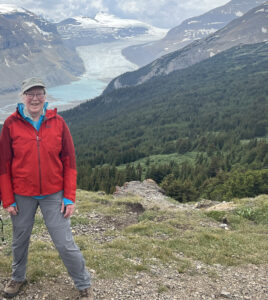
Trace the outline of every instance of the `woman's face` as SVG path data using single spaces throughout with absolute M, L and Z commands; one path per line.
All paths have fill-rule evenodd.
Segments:
M 42 113 L 43 108 L 45 100 L 45 91 L 43 88 L 39 87 L 33 87 L 25 92 L 23 95 L 23 100 L 28 112 L 32 115 L 41 115 Z

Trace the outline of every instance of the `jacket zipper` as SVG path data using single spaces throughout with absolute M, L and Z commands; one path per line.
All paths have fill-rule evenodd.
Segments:
M 38 159 L 39 175 L 39 179 L 40 191 L 40 195 L 42 195 L 42 182 L 41 167 L 40 150 L 40 140 L 41 140 L 38 135 L 38 131 L 37 133 L 36 138 L 37 143 Z M 20 118 L 21 120 L 27 124 L 29 124 L 28 122 L 21 117 Z M 43 123 L 47 120 L 46 116 L 45 118 L 44 116 Z
M 39 177 L 40 191 L 40 195 L 42 195 L 42 183 L 41 168 L 40 153 L 40 139 L 38 135 L 36 137 L 37 141 L 37 145 L 38 157 L 39 173 Z

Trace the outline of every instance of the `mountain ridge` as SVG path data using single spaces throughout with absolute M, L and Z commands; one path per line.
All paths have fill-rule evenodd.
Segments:
M 154 77 L 169 74 L 169 73 L 179 69 L 183 69 L 189 66 L 211 57 L 217 53 L 240 44 L 249 44 L 256 43 L 268 40 L 268 28 L 267 24 L 268 8 L 268 3 L 267 1 L 263 4 L 254 8 L 241 17 L 234 20 L 223 28 L 203 39 L 195 41 L 181 49 L 165 55 L 151 63 L 135 71 L 123 74 L 113 79 L 106 88 L 103 93 L 108 93 L 112 90 L 132 85 L 138 85 Z
M 38 76 L 42 77 L 48 86 L 54 86 L 59 84 L 68 83 L 74 80 L 84 72 L 84 66 L 82 61 L 76 52 L 64 46 L 55 26 L 55 25 L 27 10 L 18 7 L 14 5 L 4 5 L 0 4 L 0 70 L 0 94 L 10 93 L 19 90 L 21 81 L 25 78 L 25 73 L 28 76 Z
M 146 43 L 142 45 L 130 46 L 122 51 L 123 55 L 129 60 L 137 64 L 141 67 L 168 53 L 178 50 L 189 44 L 195 40 L 199 40 L 220 29 L 227 25 L 231 21 L 236 18 L 244 15 L 248 11 L 254 7 L 263 3 L 266 1 L 258 0 L 254 1 L 250 0 L 233 0 L 222 6 L 213 9 L 199 16 L 187 19 L 177 26 L 169 30 L 167 34 L 163 39 L 149 43 Z

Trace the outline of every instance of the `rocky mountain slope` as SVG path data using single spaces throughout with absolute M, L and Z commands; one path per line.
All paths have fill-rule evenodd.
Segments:
M 43 78 L 46 83 L 50 86 L 66 83 L 74 79 L 84 71 L 83 63 L 76 52 L 64 46 L 60 36 L 57 31 L 56 26 L 51 23 L 27 10 L 19 8 L 14 5 L 0 4 L 0 94 L 9 93 L 18 90 L 22 79 L 32 76 L 39 76 Z
M 145 66 L 133 72 L 126 73 L 114 79 L 107 87 L 103 93 L 106 93 L 112 90 L 132 85 L 138 85 L 154 77 L 171 73 L 173 71 L 186 68 L 194 64 L 211 57 L 218 53 L 238 45 L 247 44 L 251 44 L 268 41 L 268 2 L 265 3 L 251 10 L 243 16 L 232 21 L 228 25 L 214 33 L 203 39 L 195 41 L 179 50 L 166 55 Z
M 243 15 L 251 9 L 265 2 L 264 0 L 232 0 L 224 5 L 199 16 L 187 19 L 178 26 L 171 29 L 163 39 L 153 42 L 140 45 L 131 46 L 123 50 L 123 53 L 127 59 L 141 66 L 143 66 L 168 53 L 181 49 L 195 40 L 201 39 L 213 33 L 227 25 L 231 21 Z
M 99 12 L 94 18 L 84 17 L 75 17 L 66 19 L 61 22 L 56 24 L 58 31 L 61 35 L 64 41 L 64 43 L 70 47 L 74 47 L 94 44 L 106 42 L 111 42 L 122 39 L 135 37 L 136 36 L 146 35 L 157 36 L 158 38 L 166 33 L 165 29 L 157 28 L 137 20 L 125 19 L 121 19 L 103 12 Z

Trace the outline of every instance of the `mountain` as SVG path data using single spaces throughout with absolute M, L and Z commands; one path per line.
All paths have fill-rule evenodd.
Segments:
M 268 40 L 268 25 L 267 21 L 268 15 L 268 2 L 254 8 L 241 17 L 234 20 L 223 28 L 203 39 L 195 41 L 181 49 L 168 54 L 141 68 L 133 72 L 129 72 L 121 75 L 111 81 L 103 93 L 107 93 L 112 90 L 132 85 L 138 85 L 154 77 L 168 74 L 176 70 L 186 68 L 189 66 L 211 57 L 220 52 L 235 46 L 243 44 L 252 44 L 262 42 Z
M 127 19 L 121 19 L 109 14 L 100 11 L 93 19 L 88 17 L 75 17 L 66 19 L 61 22 L 56 24 L 58 31 L 61 35 L 66 45 L 70 47 L 74 47 L 94 44 L 106 42 L 110 42 L 142 35 L 151 35 L 162 36 L 166 33 L 165 29 L 157 28 L 137 20 Z
M 181 23 L 180 25 L 171 29 L 164 38 L 158 41 L 128 47 L 122 51 L 123 55 L 129 60 L 141 66 L 143 66 L 168 53 L 178 50 L 189 44 L 195 40 L 201 39 L 217 31 L 225 26 L 234 19 L 243 15 L 251 9 L 265 2 L 264 0 L 233 0 L 222 6 L 217 8 L 216 8 L 200 16 L 190 18 Z
M 64 46 L 60 36 L 55 25 L 36 15 L 31 12 L 13 5 L 5 4 L 0 4 L 0 94 L 4 94 L 19 90 L 21 81 L 26 77 L 35 76 L 41 76 L 49 86 L 53 86 L 69 82 L 76 79 L 78 75 L 82 74 L 84 70 L 83 62 L 76 52 Z
M 265 126 L 258 134 L 265 135 L 268 130 L 267 116 L 268 74 L 268 42 L 248 45 L 239 45 L 183 70 L 178 70 L 167 75 L 158 77 L 139 85 L 116 90 L 84 103 L 73 109 L 62 113 L 69 124 L 77 146 L 78 154 L 78 159 L 85 158 L 92 165 L 108 162 L 113 163 L 122 163 L 124 154 L 133 150 L 139 156 L 169 152 L 166 147 L 168 143 L 176 150 L 176 139 L 192 136 L 192 142 L 209 132 L 236 132 L 237 139 L 254 137 L 258 126 Z M 252 134 L 245 134 L 248 129 Z M 81 160 L 84 165 L 86 161 Z
M 230 170 L 267 169 L 268 163 L 268 145 L 267 141 L 268 127 L 268 98 L 268 42 L 236 46 L 183 70 L 178 70 L 167 75 L 157 77 L 140 85 L 116 90 L 92 100 L 62 114 L 69 125 L 75 142 L 77 158 L 79 187 L 95 190 L 101 188 L 109 193 L 122 180 L 121 165 L 116 173 L 115 166 L 126 164 L 125 181 L 140 180 L 141 172 L 159 183 L 163 181 L 164 187 L 170 195 L 186 193 L 179 201 L 193 200 L 207 191 L 207 199 L 223 198 L 223 190 L 216 188 L 229 178 L 239 181 L 236 172 L 229 177 Z M 242 181 L 253 187 L 252 182 Z M 263 182 L 267 182 L 267 178 L 263 177 Z

